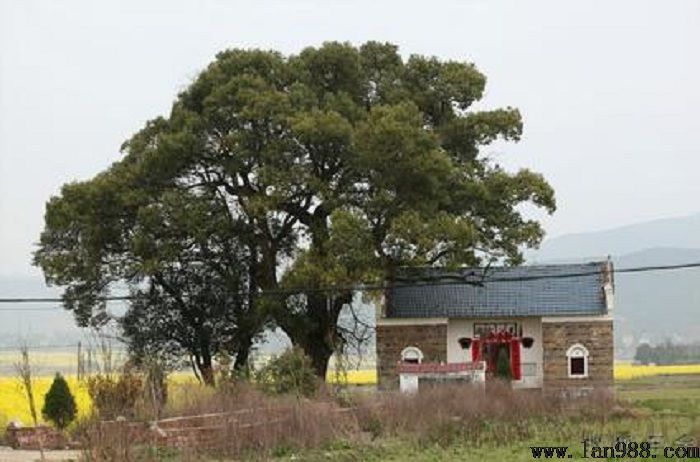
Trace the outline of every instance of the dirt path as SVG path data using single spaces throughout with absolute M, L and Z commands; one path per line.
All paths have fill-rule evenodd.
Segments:
M 16 450 L 6 447 L 0 447 L 0 462 L 32 462 L 41 460 L 39 451 Z M 68 450 L 61 451 L 45 451 L 45 461 L 57 462 L 60 461 L 64 462 L 69 461 L 78 461 L 80 456 L 80 451 Z

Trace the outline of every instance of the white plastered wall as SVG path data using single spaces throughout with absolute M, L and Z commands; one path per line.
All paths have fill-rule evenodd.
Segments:
M 458 340 L 463 337 L 473 338 L 473 326 L 475 322 L 482 323 L 495 323 L 516 322 L 522 324 L 523 337 L 532 337 L 534 342 L 531 348 L 521 347 L 521 362 L 523 366 L 523 372 L 525 372 L 526 364 L 532 364 L 534 368 L 534 373 L 531 377 L 523 375 L 522 380 L 514 382 L 514 386 L 521 388 L 537 388 L 542 387 L 543 379 L 543 354 L 541 318 L 537 317 L 519 318 L 480 319 L 466 318 L 452 318 L 448 320 L 447 337 L 447 359 L 448 363 L 459 362 L 471 362 L 471 349 L 462 349 Z

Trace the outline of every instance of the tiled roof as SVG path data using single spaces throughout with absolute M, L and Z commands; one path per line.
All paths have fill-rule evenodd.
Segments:
M 609 262 L 596 263 L 510 267 L 466 268 L 454 272 L 433 268 L 406 268 L 398 272 L 391 288 L 387 290 L 387 317 L 395 318 L 428 317 L 494 317 L 578 315 L 593 315 L 607 313 L 607 308 L 603 287 L 612 270 Z

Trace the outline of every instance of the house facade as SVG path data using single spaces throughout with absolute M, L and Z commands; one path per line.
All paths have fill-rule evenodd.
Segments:
M 612 263 L 605 261 L 585 264 L 578 264 L 464 269 L 451 271 L 429 268 L 400 270 L 390 282 L 382 309 L 377 318 L 377 362 L 379 386 L 383 388 L 396 388 L 406 372 L 428 370 L 438 373 L 463 368 L 484 369 L 487 381 L 496 375 L 497 363 L 507 357 L 513 388 L 578 388 L 611 387 L 613 379 L 613 322 L 612 318 L 614 285 Z

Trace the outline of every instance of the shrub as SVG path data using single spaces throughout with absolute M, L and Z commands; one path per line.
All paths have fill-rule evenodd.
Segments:
M 46 393 L 44 405 L 42 409 L 42 415 L 60 429 L 64 429 L 75 419 L 77 410 L 75 400 L 69 388 L 67 383 L 61 374 L 57 373 L 48 392 Z
M 496 368 L 496 375 L 501 379 L 506 381 L 511 380 L 512 377 L 510 361 L 507 349 L 506 347 L 501 346 L 498 352 Z
M 88 392 L 97 411 L 101 418 L 106 419 L 113 419 L 118 416 L 131 417 L 134 415 L 134 411 L 137 401 L 142 394 L 143 386 L 141 378 L 127 370 L 119 374 L 113 375 L 99 375 L 93 376 L 88 379 Z
M 314 395 L 318 388 L 319 384 L 309 357 L 304 354 L 303 350 L 297 347 L 292 347 L 279 356 L 272 359 L 262 368 L 257 372 L 256 377 L 257 382 L 265 391 L 275 394 L 294 394 L 298 396 L 304 396 L 308 397 Z

